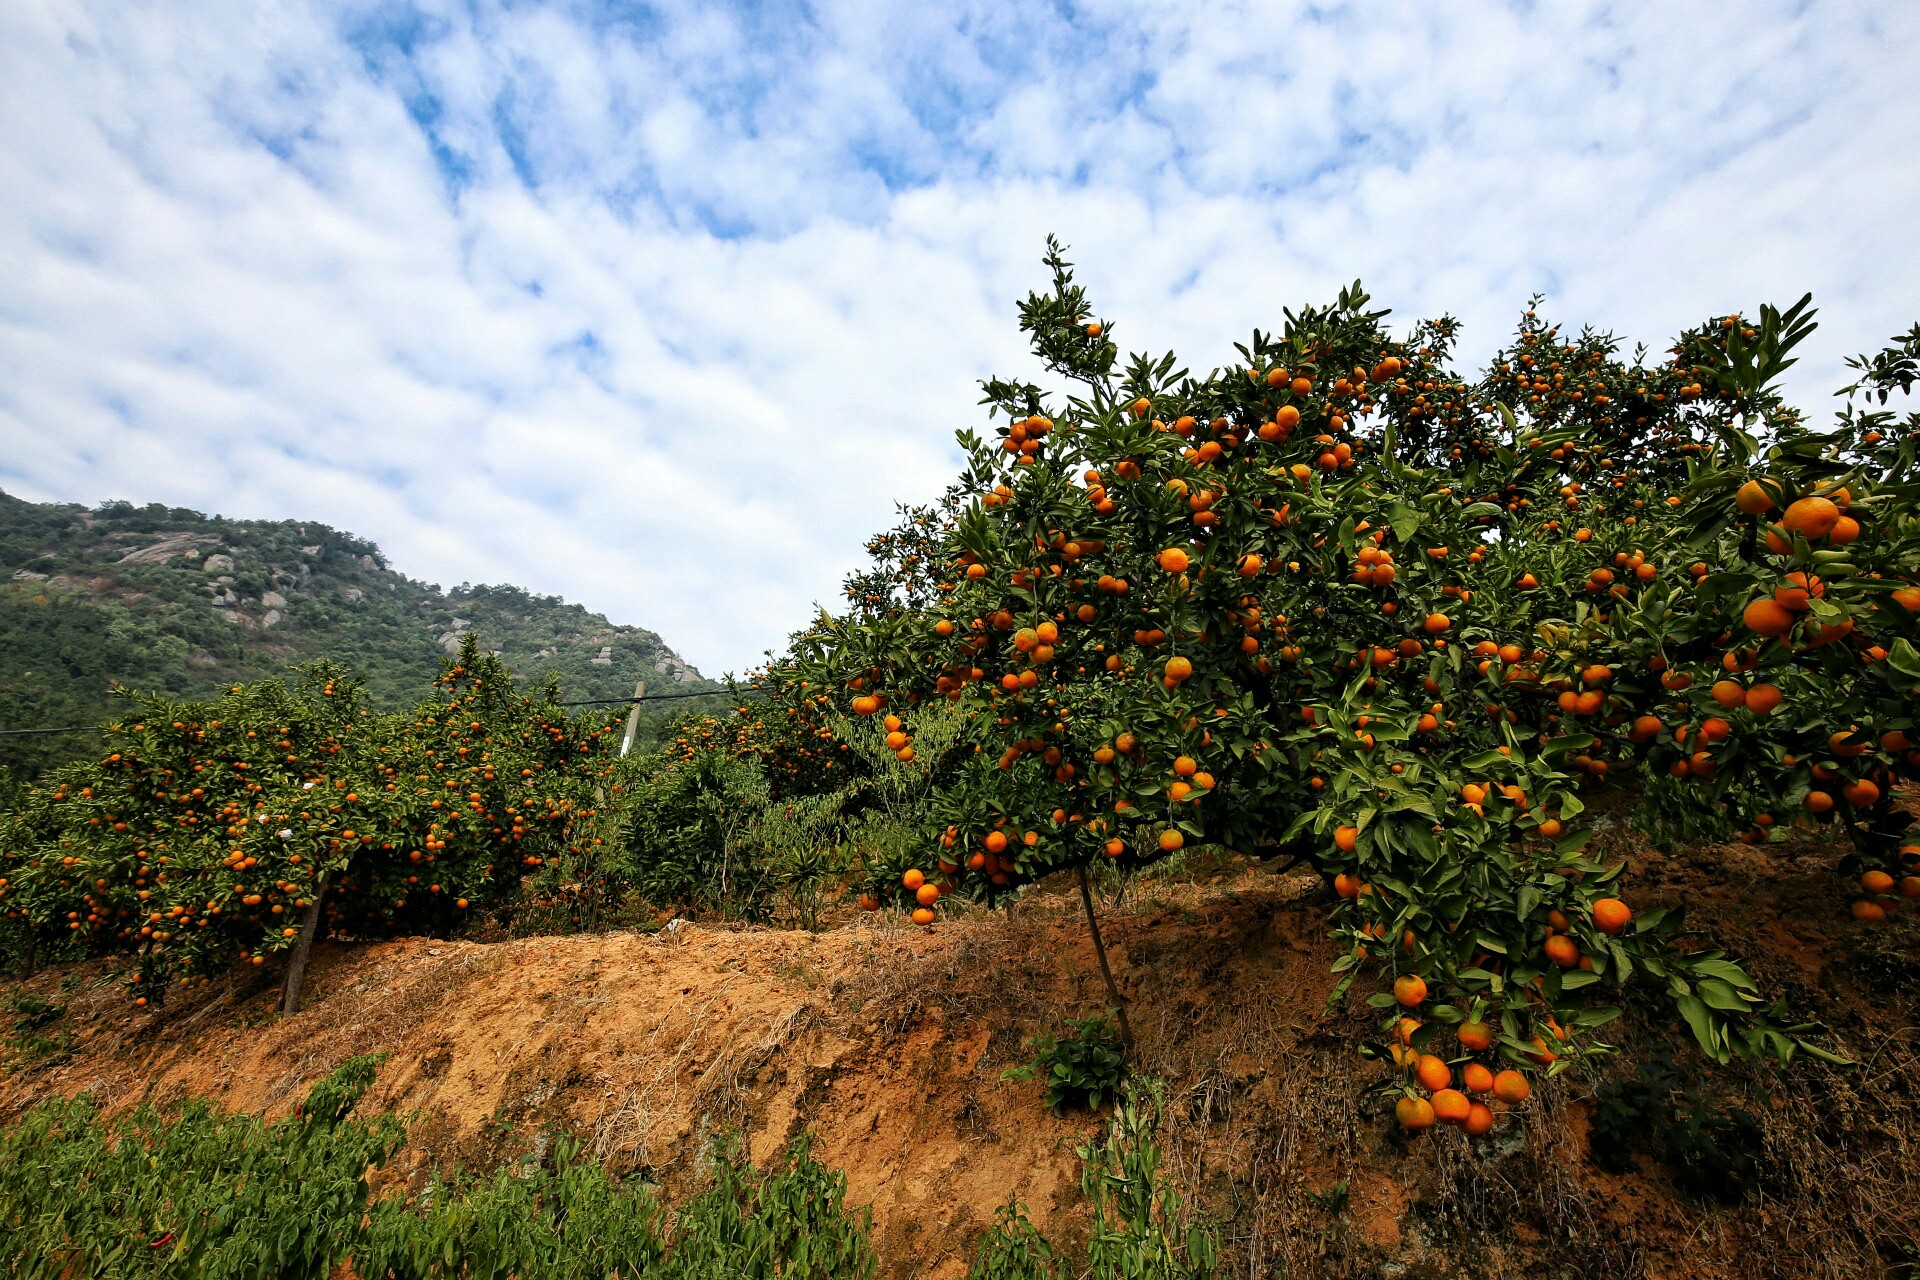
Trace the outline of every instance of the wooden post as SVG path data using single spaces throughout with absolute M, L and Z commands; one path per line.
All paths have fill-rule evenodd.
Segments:
M 328 873 L 323 870 L 316 884 L 314 896 L 308 906 L 291 956 L 283 994 L 282 1014 L 293 1014 L 299 1011 L 306 968 L 311 948 L 318 930 Z
M 619 754 L 622 759 L 628 754 L 637 735 L 641 704 L 644 697 L 645 683 L 642 679 L 636 683 L 633 699 L 626 725 L 624 735 Z
M 1118 990 L 1111 973 L 1097 919 L 1086 866 L 1082 862 L 1076 868 L 1084 910 L 1101 972 L 1118 1017 L 1123 1045 L 1130 1050 L 1135 1046 L 1126 1006 L 1127 1002 Z

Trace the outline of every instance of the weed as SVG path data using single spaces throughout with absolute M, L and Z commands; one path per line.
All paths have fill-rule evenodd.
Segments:
M 1004 1078 L 1025 1080 L 1041 1076 L 1047 1080 L 1045 1103 L 1056 1115 L 1072 1107 L 1095 1111 L 1116 1098 L 1127 1075 L 1123 1047 L 1109 1015 L 1096 1015 L 1069 1024 L 1069 1033 L 1057 1037 L 1041 1036 L 1028 1041 L 1035 1054 L 1032 1061 L 1005 1071 Z
M 1641 1065 L 1635 1078 L 1605 1082 L 1596 1091 L 1596 1105 L 1589 1136 L 1589 1157 L 1597 1166 L 1621 1174 L 1637 1168 L 1636 1151 L 1656 1155 L 1670 1167 L 1677 1187 L 1696 1197 L 1730 1204 L 1744 1199 L 1757 1183 L 1764 1135 L 1751 1114 L 1703 1089 L 1684 1089 L 1679 1071 L 1664 1053 Z

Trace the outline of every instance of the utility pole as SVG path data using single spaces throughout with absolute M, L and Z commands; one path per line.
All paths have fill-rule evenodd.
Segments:
M 644 698 L 645 683 L 643 679 L 636 683 L 631 706 L 619 754 L 622 759 L 628 754 L 636 738 L 641 708 L 641 703 Z

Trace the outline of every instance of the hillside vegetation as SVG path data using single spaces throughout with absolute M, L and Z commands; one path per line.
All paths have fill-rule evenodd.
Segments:
M 117 715 L 109 691 L 116 686 L 192 698 L 323 656 L 355 671 L 378 706 L 400 707 L 422 696 L 464 633 L 474 633 L 521 677 L 557 679 L 568 699 L 627 697 L 643 677 L 656 693 L 717 689 L 650 630 L 614 624 L 578 605 L 513 587 L 463 584 L 446 590 L 399 573 L 372 542 L 315 522 L 234 520 L 166 506 L 38 504 L 0 495 L 0 730 L 82 725 Z M 0 765 L 30 776 L 98 745 L 82 735 L 0 735 Z

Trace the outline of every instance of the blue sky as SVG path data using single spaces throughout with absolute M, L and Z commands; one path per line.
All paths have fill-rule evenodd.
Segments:
M 1402 321 L 1447 310 L 1465 320 L 1468 357 L 1497 345 L 1531 291 L 1548 292 L 1550 314 L 1656 344 L 1703 316 L 1814 291 L 1823 321 L 1791 386 L 1810 405 L 1840 384 L 1842 359 L 1919 320 L 1920 5 L 1844 4 L 767 3 L 99 3 L 20 0 L 0 7 L 0 488 L 35 499 L 163 501 L 241 516 L 318 518 L 376 539 L 405 571 L 436 582 L 514 581 L 656 629 L 707 673 L 747 668 L 834 593 L 896 501 L 932 498 L 954 471 L 953 430 L 975 424 L 978 377 L 1027 372 L 1011 319 L 1049 230 L 1063 236 L 1124 347 L 1176 350 L 1201 368 L 1228 360 L 1233 341 L 1357 277 Z

